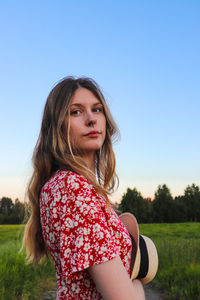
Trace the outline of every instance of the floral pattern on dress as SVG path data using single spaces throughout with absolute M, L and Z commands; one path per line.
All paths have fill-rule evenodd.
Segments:
M 58 170 L 47 182 L 42 189 L 40 197 L 40 216 L 43 235 L 45 241 L 49 252 L 54 261 L 57 281 L 57 300 L 66 299 L 72 300 L 76 299 L 91 300 L 97 300 L 102 298 L 87 270 L 88 267 L 108 261 L 119 255 L 129 275 L 130 275 L 131 241 L 127 230 L 113 209 L 109 212 L 104 197 L 98 194 L 91 183 L 83 176 L 70 171 Z

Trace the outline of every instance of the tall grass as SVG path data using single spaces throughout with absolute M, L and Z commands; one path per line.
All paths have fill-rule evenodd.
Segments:
M 31 265 L 27 265 L 25 262 L 25 253 L 19 251 L 21 247 L 21 241 L 23 233 L 24 227 L 17 225 L 0 226 L 0 300 L 17 300 L 38 299 L 38 295 L 41 291 L 41 283 L 48 278 L 51 278 L 55 283 L 55 272 L 52 263 L 45 261 L 36 269 Z
M 200 300 L 200 223 L 181 223 L 179 224 L 143 224 L 139 226 L 141 233 L 150 237 L 154 242 L 158 250 L 159 262 L 159 267 L 158 272 L 153 282 L 157 284 L 160 287 L 168 291 L 168 296 L 165 298 L 172 300 Z
M 173 300 L 200 300 L 200 223 L 181 223 L 179 224 L 143 224 L 139 225 L 140 229 L 140 233 L 152 238 L 157 248 L 159 257 L 159 265 L 158 272 L 152 283 L 168 291 L 168 299 Z M 39 299 L 38 295 L 40 294 L 42 286 L 49 282 L 55 284 L 55 273 L 53 265 L 50 262 L 46 261 L 36 269 L 31 265 L 25 264 L 25 253 L 19 253 L 24 226 L 16 225 L 0 226 L 0 300 L 24 300 Z

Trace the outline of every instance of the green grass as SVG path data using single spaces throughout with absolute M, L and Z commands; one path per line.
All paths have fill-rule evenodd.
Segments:
M 160 287 L 168 292 L 168 299 L 173 300 L 200 300 L 200 223 L 181 223 L 177 224 L 139 224 L 140 233 L 150 237 L 154 242 L 158 250 L 159 262 L 158 272 L 153 282 L 156 286 Z M 43 288 L 51 288 L 52 283 L 55 284 L 55 273 L 53 265 L 49 262 L 45 262 L 36 269 L 31 265 L 25 264 L 25 253 L 18 253 L 21 246 L 21 240 L 23 235 L 24 225 L 2 225 L 0 228 L 0 300 L 26 300 L 37 299 Z
M 14 241 L 21 240 L 24 230 L 24 225 L 0 225 L 0 246 L 7 242 L 9 242 Z
M 200 223 L 179 223 L 177 224 L 143 224 L 139 225 L 140 229 L 140 233 L 150 237 L 154 242 L 158 251 L 159 263 L 158 273 L 153 281 L 155 284 L 168 292 L 167 298 L 171 300 L 200 300 Z
M 32 265 L 27 265 L 25 262 L 25 253 L 19 251 L 21 247 L 21 240 L 23 235 L 24 227 L 23 225 L 1 225 L 0 228 L 0 300 L 20 300 L 37 299 L 42 290 L 42 286 L 46 284 L 49 280 L 55 283 L 55 273 L 53 265 L 47 261 L 43 262 L 36 270 Z

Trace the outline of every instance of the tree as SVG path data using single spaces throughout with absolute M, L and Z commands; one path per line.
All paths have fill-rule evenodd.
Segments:
M 144 223 L 152 223 L 153 221 L 153 203 L 151 198 L 144 198 L 145 207 L 146 215 L 146 220 L 145 218 Z
M 184 196 L 176 196 L 174 199 L 173 209 L 174 215 L 174 222 L 187 222 L 188 220 L 187 215 L 187 211 L 186 206 L 184 200 Z
M 173 222 L 174 217 L 173 212 L 173 199 L 170 191 L 166 185 L 164 184 L 163 186 L 159 185 L 157 190 L 155 193 L 155 198 L 153 202 L 153 208 L 154 218 L 154 222 Z
M 200 221 L 200 189 L 198 185 L 192 184 L 191 186 L 187 186 L 187 187 L 184 192 L 184 203 L 186 208 L 187 220 L 190 221 L 196 221 L 194 222 Z
M 137 191 L 137 189 L 136 188 L 132 189 L 128 188 L 125 194 L 123 195 L 121 203 L 119 205 L 119 210 L 122 212 L 129 212 L 134 214 L 136 218 L 139 223 L 144 222 L 146 222 L 147 218 L 147 206 L 145 205 L 145 201 L 141 195 L 141 193 Z
M 19 224 L 23 222 L 25 213 L 25 207 L 24 203 L 22 203 L 17 199 L 16 198 L 14 205 L 12 199 L 5 197 L 3 197 L 0 201 L 0 224 Z
M 0 213 L 5 215 L 7 216 L 11 214 L 13 210 L 14 206 L 12 200 L 12 199 L 5 197 L 3 197 L 0 201 Z
M 25 205 L 22 203 L 17 199 L 15 200 L 14 209 L 14 213 L 16 217 L 16 221 L 15 222 L 19 224 L 23 222 L 25 213 Z

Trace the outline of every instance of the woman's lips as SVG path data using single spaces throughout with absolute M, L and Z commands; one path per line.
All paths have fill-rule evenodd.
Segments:
M 97 137 L 100 135 L 100 132 L 96 131 L 92 131 L 87 134 L 85 135 L 89 137 L 94 137 L 92 138 Z

